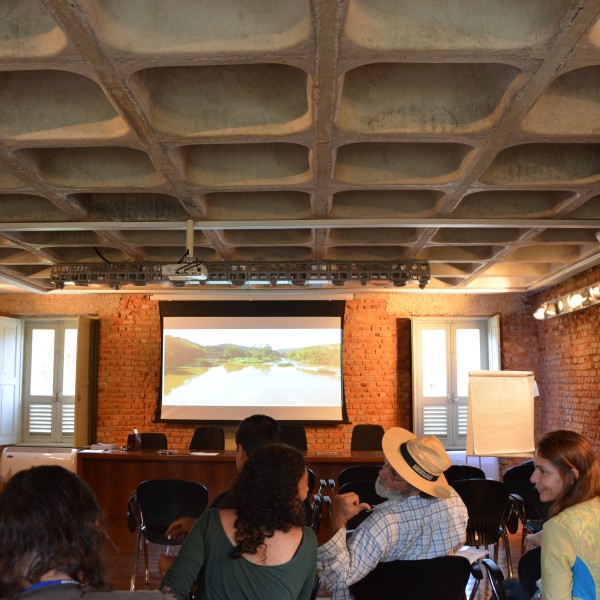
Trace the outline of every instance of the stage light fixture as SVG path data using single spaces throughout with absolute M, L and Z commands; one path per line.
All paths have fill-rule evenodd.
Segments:
M 309 284 L 321 287 L 404 287 L 409 284 L 416 284 L 421 289 L 425 288 L 431 278 L 429 262 L 420 261 L 398 262 L 386 261 L 373 262 L 347 261 L 267 262 L 222 262 L 206 263 L 187 255 L 177 264 L 139 263 L 62 264 L 53 266 L 51 277 L 56 289 L 63 289 L 65 284 L 86 285 L 94 284 L 105 285 L 117 290 L 126 285 L 140 286 L 162 284 L 179 288 L 196 286 L 221 287 L 226 284 L 232 287 L 249 289 L 262 284 L 278 287 L 290 286 L 299 287 Z

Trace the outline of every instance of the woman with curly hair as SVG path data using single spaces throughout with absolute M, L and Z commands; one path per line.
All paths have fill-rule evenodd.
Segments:
M 550 518 L 544 525 L 542 535 L 542 596 L 544 600 L 572 599 L 595 600 L 600 596 L 600 472 L 600 465 L 589 440 L 574 431 L 558 430 L 543 435 L 537 445 L 534 461 L 535 469 L 531 478 L 544 502 L 550 502 L 549 513 Z
M 83 597 L 87 600 L 121 599 L 142 600 L 167 600 L 159 591 L 142 591 L 138 592 L 110 591 L 106 580 L 102 550 L 107 537 L 104 527 L 104 516 L 92 491 L 77 475 L 59 466 L 40 466 L 18 472 L 11 477 L 0 494 L 0 597 L 4 600 L 75 600 Z
M 200 600 L 304 600 L 310 597 L 316 573 L 316 537 L 313 531 L 305 526 L 304 501 L 307 495 L 308 478 L 302 455 L 295 449 L 283 444 L 272 444 L 256 450 L 245 464 L 228 498 L 228 509 L 208 509 L 197 521 L 187 536 L 179 554 L 161 583 L 161 591 L 178 599 L 188 599 L 193 582 L 197 584 L 196 598 Z

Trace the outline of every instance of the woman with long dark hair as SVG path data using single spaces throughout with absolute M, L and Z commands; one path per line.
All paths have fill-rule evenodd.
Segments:
M 18 472 L 11 477 L 0 494 L 0 597 L 4 600 L 75 600 L 83 597 L 87 600 L 126 600 L 167 600 L 159 591 L 110 591 L 106 578 L 102 550 L 107 537 L 104 527 L 104 515 L 90 487 L 75 474 L 59 466 L 39 466 Z
M 316 574 L 316 537 L 313 531 L 304 525 L 308 478 L 303 458 L 297 450 L 283 444 L 273 444 L 257 449 L 248 459 L 228 497 L 228 509 L 208 509 L 198 520 L 188 535 L 173 565 L 166 574 L 161 584 L 161 591 L 178 599 L 188 599 L 192 583 L 197 583 L 196 597 L 200 600 L 225 600 L 233 598 L 237 600 L 304 600 L 310 597 Z
M 544 600 L 572 599 L 596 600 L 600 592 L 600 465 L 590 442 L 583 436 L 573 431 L 559 430 L 542 435 L 537 445 L 534 461 L 535 469 L 531 479 L 540 494 L 540 500 L 550 502 L 549 513 L 550 519 L 544 524 L 542 538 L 542 596 Z

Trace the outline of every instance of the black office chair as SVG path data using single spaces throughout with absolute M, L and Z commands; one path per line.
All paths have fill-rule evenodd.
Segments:
M 381 425 L 373 424 L 358 424 L 353 427 L 351 441 L 351 451 L 381 451 L 382 447 L 382 439 L 385 431 Z
M 348 467 L 339 472 L 337 483 L 338 487 L 340 487 L 352 481 L 370 480 L 375 482 L 382 467 L 378 465 L 359 465 L 357 466 Z
M 470 573 L 470 564 L 467 558 L 456 556 L 443 556 L 437 558 L 417 560 L 404 560 L 379 563 L 377 567 L 364 578 L 350 586 L 350 590 L 355 600 L 373 600 L 373 598 L 402 598 L 434 600 L 459 600 L 463 597 Z
M 307 451 L 307 441 L 305 429 L 302 425 L 281 425 L 280 429 L 281 433 L 280 439 L 282 443 L 284 443 L 294 447 L 301 451 Z
M 201 426 L 196 428 L 189 445 L 189 451 L 196 451 L 219 450 L 224 450 L 225 446 L 225 437 L 223 428 L 215 426 Z
M 499 481 L 487 479 L 465 479 L 452 482 L 452 486 L 460 496 L 465 504 L 468 512 L 468 521 L 465 544 L 476 547 L 494 545 L 494 561 L 498 563 L 498 551 L 500 538 L 502 540 L 507 559 L 508 575 L 512 578 L 512 566 L 507 529 L 507 522 L 513 509 L 513 501 L 505 485 Z
M 323 493 L 325 481 L 320 482 L 318 489 L 316 491 L 316 479 L 314 471 L 310 468 L 307 468 L 308 478 L 308 494 L 305 501 L 306 517 L 306 522 L 308 526 L 312 528 L 317 535 L 319 532 L 322 514 L 325 507 L 329 508 L 331 504 L 331 500 L 329 496 L 324 496 Z
M 536 582 L 541 578 L 541 547 L 536 547 L 523 554 L 518 564 L 518 578 L 505 578 L 501 570 L 493 560 L 487 558 L 481 559 L 485 567 L 492 591 L 494 600 L 506 600 L 508 596 L 520 598 L 531 598 L 537 589 Z M 510 589 L 511 594 L 507 594 Z
M 359 496 L 361 502 L 368 502 L 372 507 L 386 500 L 376 493 L 374 480 L 360 480 L 358 481 L 350 481 L 339 487 L 339 494 L 354 492 Z M 371 511 L 364 510 L 357 515 L 349 520 L 346 525 L 347 532 L 352 532 L 363 521 L 368 517 Z
M 167 436 L 163 433 L 140 433 L 141 449 L 154 449 L 159 450 L 168 448 Z
M 208 493 L 205 486 L 197 482 L 174 479 L 157 479 L 145 481 L 139 484 L 135 492 L 131 494 L 128 505 L 127 520 L 131 530 L 133 523 L 137 532 L 136 548 L 130 584 L 130 591 L 134 590 L 140 546 L 144 548 L 145 579 L 146 585 L 150 582 L 148 559 L 148 543 L 164 545 L 177 545 L 165 537 L 165 532 L 169 525 L 176 519 L 183 516 L 198 518 L 204 511 L 208 503 Z
M 452 465 L 443 473 L 448 483 L 451 484 L 452 482 L 464 479 L 485 479 L 486 477 L 484 471 L 477 467 L 469 465 Z
M 534 470 L 534 466 L 533 461 L 529 460 L 510 468 L 505 473 L 503 477 L 503 481 L 509 491 L 515 498 L 518 517 L 522 525 L 521 552 L 523 555 L 525 544 L 525 539 L 528 534 L 533 533 L 537 533 L 543 529 L 543 523 L 548 519 L 548 507 L 549 503 L 542 502 L 534 485 L 530 480 Z

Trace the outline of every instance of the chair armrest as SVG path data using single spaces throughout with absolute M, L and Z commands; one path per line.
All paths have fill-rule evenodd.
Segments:
M 130 532 L 134 532 L 137 530 L 140 520 L 139 507 L 137 501 L 137 496 L 136 492 L 132 492 L 129 497 L 126 516 L 128 528 Z
M 520 495 L 515 493 L 510 493 L 510 501 L 517 512 L 518 516 L 522 523 L 526 522 L 525 504 L 524 500 Z
M 529 519 L 523 526 L 525 530 L 529 533 L 534 533 L 532 534 L 538 533 L 543 530 L 543 526 L 544 522 L 541 520 L 533 520 Z
M 497 600 L 506 600 L 503 584 L 504 576 L 501 570 L 493 560 L 485 557 L 482 561 L 486 569 L 494 597 Z
M 527 521 L 525 513 L 525 506 L 523 498 L 517 494 L 512 493 L 509 495 L 510 511 L 506 520 L 506 525 L 508 530 L 511 534 L 515 534 L 518 529 L 518 522 L 519 520 L 524 527 Z

